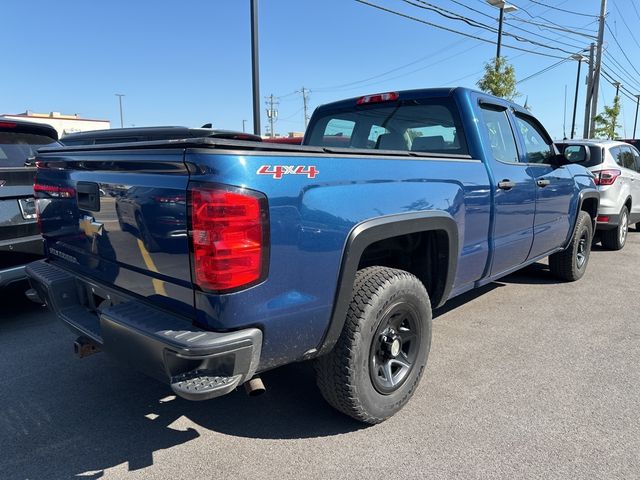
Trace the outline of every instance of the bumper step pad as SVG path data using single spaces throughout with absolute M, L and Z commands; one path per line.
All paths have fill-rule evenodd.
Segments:
M 177 395 L 190 400 L 202 400 L 216 397 L 228 393 L 237 387 L 241 379 L 242 375 L 237 375 L 229 377 L 219 376 L 212 372 L 205 370 L 195 370 L 172 377 L 171 382 L 171 388 Z

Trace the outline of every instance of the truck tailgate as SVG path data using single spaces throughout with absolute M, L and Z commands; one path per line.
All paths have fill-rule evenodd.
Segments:
M 157 305 L 188 317 L 194 317 L 187 228 L 187 212 L 186 193 L 189 175 L 184 163 L 182 148 L 160 151 L 147 149 L 93 152 L 87 151 L 48 153 L 38 156 L 38 169 L 35 188 L 42 229 L 52 261 L 98 282 L 115 286 L 140 296 Z

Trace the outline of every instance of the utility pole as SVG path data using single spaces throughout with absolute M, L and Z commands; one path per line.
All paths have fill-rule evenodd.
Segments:
M 300 91 L 302 95 L 303 100 L 304 118 L 304 125 L 306 131 L 309 119 L 308 110 L 308 103 L 310 91 L 311 90 L 307 89 L 303 86 Z
M 578 96 L 579 90 L 580 77 L 581 65 L 583 58 L 582 54 L 577 54 L 572 56 L 572 58 L 578 61 L 578 65 L 576 81 L 574 101 L 573 109 L 572 124 L 571 128 L 570 137 L 572 140 L 575 136 L 575 127 L 577 107 Z
M 266 98 L 267 111 L 266 110 L 270 125 L 269 137 L 274 138 L 275 134 L 274 129 L 274 123 L 277 118 L 278 114 L 277 107 L 279 103 L 276 97 L 272 94 Z
M 583 138 L 586 139 L 590 138 L 591 111 L 591 107 L 593 92 L 594 65 L 595 45 L 593 42 L 590 47 L 589 60 L 589 68 L 587 80 L 587 87 L 585 108 L 585 112 L 583 132 Z
M 604 33 L 606 17 L 606 8 L 607 0 L 601 0 L 601 8 L 599 20 L 599 27 L 597 43 L 597 49 L 596 62 L 594 70 L 592 103 L 590 125 L 590 132 L 593 133 L 595 129 L 595 120 L 598 110 L 598 102 L 599 86 L 601 73 L 601 69 L 603 50 Z
M 123 94 L 115 94 L 118 98 L 119 102 L 120 120 L 120 126 L 122 129 L 124 124 L 123 120 L 123 116 L 122 97 L 126 96 Z
M 248 120 L 244 119 L 242 121 L 242 129 L 243 133 L 246 132 L 245 127 L 245 125 L 247 121 Z
M 253 124 L 254 134 L 261 135 L 260 114 L 260 99 L 259 76 L 259 55 L 258 32 L 258 0 L 250 0 L 251 18 L 251 40 L 252 62 L 252 82 L 253 104 Z
M 636 136 L 636 129 L 638 117 L 638 109 L 640 105 L 640 95 L 636 95 L 637 102 L 636 107 L 635 119 L 634 124 L 633 137 L 635 140 Z

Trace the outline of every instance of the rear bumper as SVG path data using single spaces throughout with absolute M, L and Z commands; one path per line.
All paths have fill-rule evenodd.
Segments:
M 4 240 L 0 240 L 0 289 L 14 282 L 26 280 L 27 276 L 25 270 L 26 264 L 43 256 L 43 241 L 40 235 Z
M 33 288 L 62 321 L 79 336 L 87 337 L 112 356 L 157 379 L 169 384 L 175 393 L 190 400 L 203 400 L 216 397 L 230 392 L 253 376 L 259 364 L 262 341 L 262 332 L 255 328 L 225 333 L 206 331 L 193 326 L 189 321 L 146 304 L 107 287 L 79 277 L 43 260 L 28 265 L 26 271 Z M 107 299 L 108 306 L 98 309 L 92 308 L 96 297 Z
M 596 225 L 597 230 L 606 230 L 613 229 L 618 227 L 620 223 L 620 217 L 619 213 L 612 214 L 604 213 L 599 210 Z
M 18 266 L 16 267 L 8 268 L 0 271 L 0 288 L 4 287 L 12 283 L 27 279 L 25 270 L 25 266 Z

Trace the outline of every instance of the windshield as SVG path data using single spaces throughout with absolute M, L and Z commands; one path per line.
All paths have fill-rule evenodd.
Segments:
M 389 150 L 421 152 L 428 153 L 467 155 L 468 151 L 461 124 L 459 120 L 456 105 L 449 99 L 430 99 L 418 102 L 414 101 L 397 104 L 380 104 L 363 107 L 352 107 L 318 113 L 309 130 L 305 144 L 315 146 Z
M 27 159 L 35 154 L 37 150 L 45 146 L 56 146 L 60 144 L 48 136 L 30 133 L 12 132 L 4 131 L 0 133 L 0 167 L 23 167 Z

